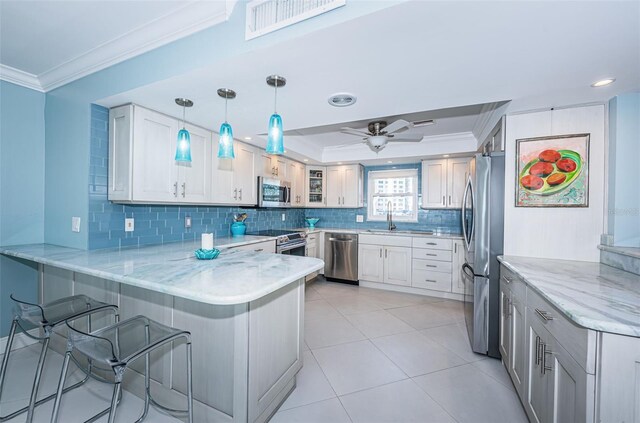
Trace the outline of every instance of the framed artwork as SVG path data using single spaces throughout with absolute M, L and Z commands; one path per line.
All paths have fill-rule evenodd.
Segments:
M 588 188 L 589 148 L 590 134 L 573 134 L 568 135 L 520 139 L 516 140 L 516 190 L 515 207 L 588 207 Z

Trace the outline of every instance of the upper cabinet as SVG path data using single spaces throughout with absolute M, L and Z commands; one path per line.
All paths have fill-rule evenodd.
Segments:
M 355 208 L 363 206 L 363 180 L 364 170 L 361 165 L 345 165 L 343 166 L 331 166 L 327 167 L 327 178 L 326 183 L 327 187 L 326 194 L 326 203 L 327 207 L 336 207 Z
M 282 180 L 290 180 L 287 176 L 287 167 L 288 161 L 284 157 L 275 155 L 270 155 L 262 151 L 258 165 L 258 176 Z
M 211 132 L 191 125 L 184 126 L 191 132 L 192 163 L 179 163 L 174 160 L 177 133 L 180 129 L 179 120 L 133 105 L 127 105 L 110 110 L 109 179 L 108 198 L 113 201 L 155 203 L 206 203 L 210 195 L 211 151 Z
M 213 169 L 211 175 L 211 186 L 212 186 L 210 202 L 217 204 L 250 205 L 255 205 L 257 202 L 257 178 L 255 172 L 256 164 L 258 161 L 258 150 L 248 145 L 240 143 L 236 143 L 234 147 L 235 153 L 235 159 L 222 159 L 215 157 L 213 159 Z
M 327 183 L 326 175 L 327 169 L 326 167 L 308 166 L 306 168 L 306 190 L 307 196 L 306 207 L 325 207 L 327 203 L 326 195 Z
M 469 168 L 470 158 L 453 158 L 455 159 L 422 160 L 422 208 L 461 208 L 464 190 L 469 173 Z
M 291 205 L 294 207 L 305 207 L 305 174 L 306 168 L 303 164 L 293 161 L 289 161 L 287 167 L 287 179 L 291 184 Z

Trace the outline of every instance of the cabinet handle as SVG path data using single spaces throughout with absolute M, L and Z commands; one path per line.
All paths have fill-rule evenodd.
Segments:
M 547 361 L 546 363 L 547 355 L 552 355 L 553 353 L 552 351 L 548 350 L 547 351 L 547 347 L 546 343 L 542 343 L 542 367 L 541 365 L 542 374 L 545 375 L 547 371 L 553 371 L 552 366 L 547 366 Z
M 182 197 L 185 198 L 186 194 L 186 182 L 182 184 Z
M 446 200 L 444 195 L 443 198 L 442 205 L 445 206 L 446 206 Z
M 237 200 L 237 195 L 238 189 L 236 189 L 238 188 L 234 189 L 234 200 Z
M 380 257 L 381 259 L 382 257 L 382 249 L 381 247 L 379 251 Z
M 242 200 L 242 189 L 239 189 L 238 194 L 239 192 L 239 200 Z
M 437 283 L 437 281 L 429 279 L 425 279 L 425 282 Z
M 178 198 L 177 197 L 178 184 L 176 181 L 174 184 L 174 197 Z
M 385 258 L 387 258 L 387 256 L 388 252 L 386 248 L 385 249 Z
M 426 267 L 435 268 L 438 266 L 434 265 L 427 264 Z
M 340 205 L 340 197 L 338 197 L 338 205 Z
M 536 349 L 535 360 L 535 364 L 536 366 L 540 364 L 541 363 L 540 352 L 541 340 L 539 336 L 536 336 L 536 343 L 535 347 Z
M 454 253 L 458 254 L 457 253 L 457 243 L 454 243 Z
M 549 321 L 553 320 L 553 317 L 548 315 L 549 314 L 545 311 L 535 308 L 536 314 L 537 314 L 545 321 Z
M 345 204 L 344 195 L 342 198 L 342 205 L 344 205 Z
M 452 203 L 452 197 L 450 194 L 449 199 L 449 205 L 453 204 Z
M 436 245 L 438 244 L 433 242 L 430 242 L 426 243 L 426 245 Z
M 438 254 L 433 254 L 427 253 L 426 256 L 431 256 L 436 257 L 437 255 Z
M 256 252 L 260 252 L 265 250 L 262 248 L 258 249 L 253 250 Z

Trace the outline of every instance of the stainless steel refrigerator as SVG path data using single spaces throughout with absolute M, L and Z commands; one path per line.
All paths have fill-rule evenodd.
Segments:
M 471 162 L 469 176 L 464 194 L 461 214 L 465 253 L 465 261 L 461 270 L 465 290 L 464 297 L 465 319 L 470 341 L 473 351 L 495 357 L 499 357 L 499 263 L 496 257 L 503 253 L 504 224 L 504 153 L 475 154 Z

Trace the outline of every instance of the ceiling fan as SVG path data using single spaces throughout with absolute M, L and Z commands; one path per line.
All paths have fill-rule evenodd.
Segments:
M 419 142 L 423 139 L 423 135 L 418 133 L 404 133 L 407 129 L 413 127 L 414 123 L 400 119 L 388 125 L 386 121 L 373 121 L 368 124 L 368 132 L 346 127 L 341 128 L 341 132 L 346 134 L 359 136 L 363 137 L 363 143 L 367 144 L 371 150 L 377 153 L 386 147 L 388 142 Z

